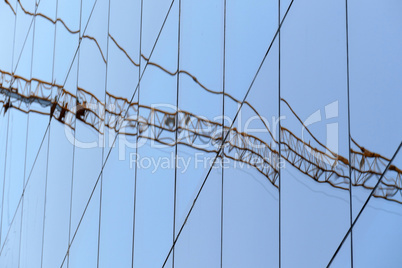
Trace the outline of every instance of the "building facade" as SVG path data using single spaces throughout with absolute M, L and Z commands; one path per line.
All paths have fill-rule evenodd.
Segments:
M 394 1 L 283 0 L 243 1 L 138 0 L 130 1 L 108 0 L 7 0 L 0 3 L 0 192 L 1 196 L 0 267 L 359 267 L 400 267 L 402 208 L 402 154 L 399 150 L 402 138 L 402 75 L 402 30 L 401 3 Z

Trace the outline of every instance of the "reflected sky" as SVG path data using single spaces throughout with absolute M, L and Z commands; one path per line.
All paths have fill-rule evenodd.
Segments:
M 401 37 L 397 3 L 349 0 L 345 2 L 316 0 L 244 2 L 240 1 L 143 1 L 93 0 L 89 1 L 10 0 L 0 3 L 0 26 L 3 37 L 0 53 L 0 191 L 1 195 L 0 262 L 5 267 L 320 267 L 328 264 L 367 199 L 373 194 L 330 267 L 397 267 L 399 260 L 398 224 L 400 220 L 402 165 L 400 154 L 390 163 L 402 136 L 400 99 Z M 376 189 L 377 182 L 384 172 L 384 177 Z

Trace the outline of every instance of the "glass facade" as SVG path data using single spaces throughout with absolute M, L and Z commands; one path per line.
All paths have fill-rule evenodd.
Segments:
M 400 150 L 402 137 L 402 75 L 402 30 L 401 3 L 389 0 L 329 0 L 198 1 L 184 0 L 8 0 L 0 2 L 0 213 L 0 267 L 363 267 L 400 267 L 402 243 L 402 154 Z

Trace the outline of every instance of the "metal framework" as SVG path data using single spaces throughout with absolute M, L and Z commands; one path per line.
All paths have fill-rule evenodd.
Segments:
M 0 112 L 5 113 L 11 108 L 27 113 L 32 112 L 52 117 L 75 131 L 76 118 L 102 135 L 106 128 L 121 135 L 136 136 L 138 127 L 138 138 L 142 138 L 155 141 L 168 146 L 179 144 L 191 147 L 204 152 L 217 153 L 222 145 L 222 131 L 230 133 L 223 146 L 228 149 L 223 150 L 224 156 L 232 160 L 247 164 L 255 168 L 271 182 L 275 187 L 279 188 L 277 180 L 278 176 L 279 154 L 271 144 L 279 145 L 267 127 L 270 143 L 250 134 L 239 131 L 235 128 L 223 127 L 221 122 L 212 121 L 183 110 L 170 112 L 132 102 L 124 98 L 115 96 L 107 92 L 105 104 L 94 95 L 82 88 L 78 88 L 76 95 L 65 90 L 62 86 L 37 79 L 28 79 L 0 70 L 0 101 L 3 105 Z M 349 190 L 348 159 L 331 151 L 321 143 L 310 133 L 317 142 L 317 148 L 298 137 L 285 127 L 281 127 L 281 156 L 299 171 L 320 183 L 328 183 L 333 187 Z M 369 151 L 353 140 L 353 142 L 358 149 L 351 149 L 352 186 L 359 186 L 372 190 L 390 160 L 382 155 Z M 402 204 L 402 170 L 392 164 L 375 192 L 374 196 L 397 202 Z M 176 128 L 179 134 L 176 141 L 175 134 Z M 296 113 L 291 109 L 295 116 L 299 119 Z M 291 107 L 286 101 L 281 100 Z

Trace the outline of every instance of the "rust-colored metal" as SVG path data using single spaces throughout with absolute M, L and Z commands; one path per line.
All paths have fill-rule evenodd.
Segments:
M 27 113 L 32 112 L 54 117 L 58 121 L 74 130 L 77 119 L 103 135 L 105 127 L 112 130 L 116 133 L 135 136 L 139 127 L 139 138 L 151 140 L 169 146 L 173 146 L 177 143 L 210 153 L 217 153 L 220 146 L 226 146 L 225 157 L 254 167 L 270 181 L 275 187 L 279 187 L 277 182 L 279 159 L 278 151 L 268 142 L 250 134 L 239 131 L 235 128 L 223 127 L 221 123 L 209 120 L 186 111 L 169 112 L 156 108 L 138 104 L 106 92 L 106 99 L 104 103 L 93 94 L 81 88 L 77 88 L 77 95 L 68 92 L 62 86 L 37 79 L 28 79 L 0 70 L 0 100 L 2 104 L 1 113 L 5 110 L 6 106 Z M 348 167 L 349 163 L 348 159 L 329 150 L 310 133 L 317 142 L 321 148 L 316 148 L 298 137 L 286 128 L 282 126 L 281 133 L 282 158 L 304 174 L 320 183 L 327 183 L 336 188 L 348 190 L 349 186 Z M 354 143 L 361 151 L 351 150 L 352 185 L 372 189 L 379 177 L 390 160 L 359 145 L 353 139 Z M 397 167 L 392 165 L 381 183 L 374 196 L 402 203 L 401 194 L 402 171 Z M 221 131 L 229 132 L 228 137 L 223 145 Z M 278 141 L 274 139 L 271 133 L 267 137 L 274 144 L 278 145 Z M 177 128 L 179 134 L 177 142 L 174 134 Z M 177 113 L 178 122 L 174 122 Z M 141 116 L 137 117 L 139 108 Z

